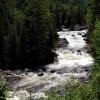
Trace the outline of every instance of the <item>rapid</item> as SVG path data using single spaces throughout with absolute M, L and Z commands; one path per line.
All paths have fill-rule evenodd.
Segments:
M 89 55 L 90 49 L 86 41 L 87 41 L 87 30 L 77 31 L 68 31 L 67 29 L 62 31 L 57 32 L 59 36 L 59 39 L 57 44 L 55 44 L 56 46 L 56 50 L 54 51 L 57 55 L 57 57 L 54 62 L 45 66 L 46 70 L 45 72 L 41 70 L 41 76 L 38 75 L 37 72 L 30 71 L 27 69 L 28 70 L 21 72 L 20 69 L 18 73 L 16 73 L 12 72 L 13 76 L 19 78 L 15 81 L 14 79 L 10 84 L 13 92 L 9 92 L 10 98 L 7 98 L 7 100 L 29 100 L 31 94 L 31 99 L 34 100 L 38 99 L 42 97 L 46 98 L 45 93 L 45 92 L 50 90 L 51 87 L 56 87 L 59 85 L 63 86 L 65 84 L 72 79 L 76 81 L 87 82 L 88 82 L 89 78 L 88 79 L 89 73 L 89 72 L 91 69 L 91 65 L 92 65 L 94 61 L 90 54 Z M 9 81 L 10 80 L 6 81 L 9 82 Z

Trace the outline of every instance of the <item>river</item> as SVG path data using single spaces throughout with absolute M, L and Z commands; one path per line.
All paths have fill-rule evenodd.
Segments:
M 39 76 L 38 76 L 37 72 L 34 72 L 26 70 L 25 72 L 18 71 L 20 72 L 18 74 L 14 74 L 14 72 L 12 72 L 14 76 L 16 76 L 20 78 L 18 81 L 12 82 L 12 84 L 13 92 L 10 92 L 10 95 L 14 97 L 10 98 L 7 98 L 7 100 L 28 100 L 30 97 L 30 92 L 31 94 L 32 100 L 38 99 L 38 98 L 42 97 L 46 97 L 44 92 L 48 91 L 51 87 L 56 87 L 59 85 L 63 86 L 62 85 L 66 84 L 66 82 L 71 80 L 72 79 L 77 82 L 78 81 L 84 82 L 88 82 L 88 73 L 90 70 L 93 63 L 93 59 L 89 53 L 89 49 L 88 45 L 86 41 L 87 37 L 86 38 L 87 32 L 87 30 L 78 31 L 74 31 L 62 30 L 64 31 L 57 32 L 59 36 L 59 41 L 58 43 L 55 51 L 58 56 L 54 63 L 45 66 L 46 70 L 47 69 L 44 73 L 43 71 L 43 75 Z

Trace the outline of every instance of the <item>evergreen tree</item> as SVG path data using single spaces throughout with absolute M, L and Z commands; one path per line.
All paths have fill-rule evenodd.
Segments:
M 17 53 L 16 49 L 17 51 L 16 47 L 17 48 L 16 36 L 13 32 L 12 34 L 10 34 L 8 38 L 8 42 L 7 55 L 7 63 L 10 65 L 8 65 L 10 68 L 14 66 L 14 65 L 16 61 Z
M 3 68 L 5 58 L 4 53 L 4 37 L 3 33 L 0 33 L 0 68 Z
M 91 0 L 88 6 L 87 17 L 86 15 L 87 20 L 87 24 L 89 29 L 89 31 L 93 31 L 95 22 L 95 7 L 94 9 L 95 5 L 94 0 Z

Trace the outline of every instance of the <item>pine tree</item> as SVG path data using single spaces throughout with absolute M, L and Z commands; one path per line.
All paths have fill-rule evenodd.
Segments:
M 0 32 L 0 68 L 3 68 L 4 66 L 4 62 L 5 58 L 4 53 L 4 37 L 3 33 Z
M 10 33 L 12 34 L 9 34 L 8 40 L 8 44 L 6 45 L 8 45 L 7 52 L 7 62 L 9 67 L 12 68 L 13 68 L 14 63 L 15 65 L 17 54 L 17 53 L 16 49 L 17 51 L 16 47 L 17 48 L 16 35 L 14 33 Z M 15 67 L 14 66 L 14 68 L 15 68 Z

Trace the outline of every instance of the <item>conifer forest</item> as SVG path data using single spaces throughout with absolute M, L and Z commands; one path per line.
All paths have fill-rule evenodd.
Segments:
M 100 0 L 0 0 L 0 100 L 100 100 Z

